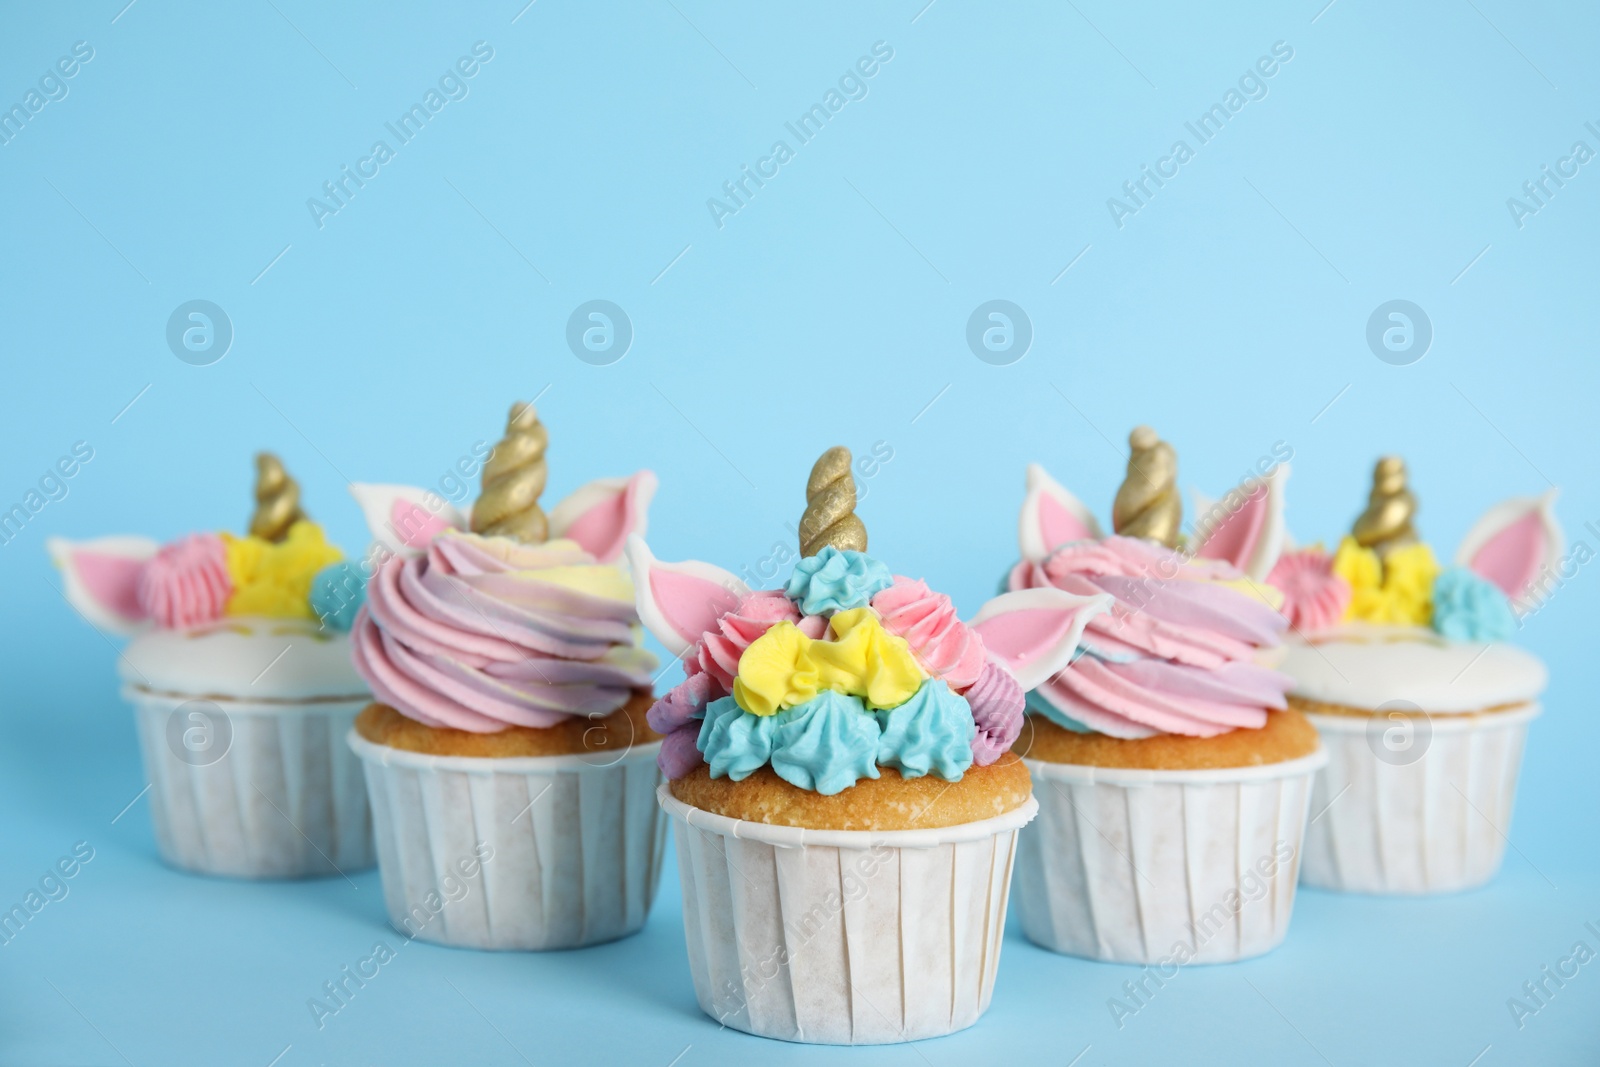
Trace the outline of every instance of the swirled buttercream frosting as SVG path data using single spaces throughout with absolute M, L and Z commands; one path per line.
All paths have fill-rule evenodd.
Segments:
M 352 633 L 355 665 L 378 699 L 425 725 L 488 733 L 514 726 L 546 728 L 573 716 L 601 717 L 623 706 L 634 690 L 650 688 L 656 658 L 638 646 L 632 583 L 619 568 L 598 563 L 573 541 L 558 540 L 537 545 L 451 530 L 434 537 L 423 555 L 390 558 L 374 576 Z
M 1040 686 L 1033 704 L 1062 725 L 1128 739 L 1165 733 L 1201 737 L 1265 725 L 1268 709 L 1284 709 L 1291 678 L 1256 662 L 1261 651 L 1277 646 L 1287 623 L 1280 613 L 1243 589 L 1243 576 L 1229 564 L 1212 560 L 1187 560 L 1181 553 L 1146 541 L 1113 535 L 1102 541 L 1069 542 L 1042 560 L 1020 562 L 1009 575 L 1012 590 L 1051 587 L 1078 594 L 1108 593 L 1116 600 L 1112 610 L 1089 621 L 1080 654 L 1071 667 Z

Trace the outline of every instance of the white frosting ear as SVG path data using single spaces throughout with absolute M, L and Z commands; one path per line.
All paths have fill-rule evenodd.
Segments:
M 123 535 L 106 537 L 84 542 L 74 542 L 58 537 L 47 538 L 46 548 L 55 564 L 63 573 L 65 598 L 93 625 L 104 632 L 122 635 L 135 634 L 146 627 L 148 618 L 138 602 L 138 584 L 144 565 L 160 548 L 157 542 L 143 537 Z
M 1287 535 L 1284 514 L 1284 489 L 1289 473 L 1289 464 L 1281 463 L 1262 479 L 1262 487 L 1248 496 L 1242 483 L 1220 501 L 1212 502 L 1198 493 L 1193 494 L 1197 519 L 1196 540 L 1191 552 L 1195 557 L 1226 561 L 1255 581 L 1264 581 L 1286 547 Z M 1229 509 L 1229 497 L 1241 498 Z M 1201 529 L 1199 523 L 1210 520 L 1210 526 Z
M 655 558 L 642 538 L 634 534 L 627 539 L 626 552 L 635 587 L 636 605 L 642 624 L 675 656 L 681 657 L 694 646 L 722 615 L 734 609 L 750 590 L 738 577 L 711 564 L 698 561 L 663 563 Z
M 1115 601 L 1109 594 L 1081 596 L 1050 587 L 1004 593 L 988 600 L 968 625 L 980 634 L 991 659 L 1008 669 L 1023 690 L 1032 690 L 1067 668 L 1081 643 L 1086 625 L 1096 616 L 1110 611 Z
M 1513 601 L 1521 599 L 1543 572 L 1558 565 L 1565 548 L 1565 537 L 1552 509 L 1558 490 L 1552 489 L 1538 497 L 1513 497 L 1491 507 L 1468 532 L 1457 551 L 1455 562 L 1470 569 L 1498 587 Z
M 1101 538 L 1101 530 L 1092 513 L 1072 494 L 1052 478 L 1041 465 L 1034 463 L 1026 468 L 1026 495 L 1019 517 L 1019 545 L 1022 558 L 1027 561 L 1040 561 L 1061 545 L 1073 541 Z
M 348 488 L 362 510 L 373 539 L 397 555 L 417 555 L 425 550 L 429 541 L 439 532 L 447 528 L 468 529 L 468 523 L 464 514 L 436 493 L 418 487 L 384 484 L 353 483 Z
M 551 538 L 566 537 L 573 540 L 602 563 L 614 563 L 623 558 L 627 537 L 634 535 L 644 537 L 647 529 L 648 509 L 658 486 L 657 477 L 650 470 L 641 470 L 629 478 L 615 478 L 596 480 L 578 488 L 550 509 L 548 517 Z

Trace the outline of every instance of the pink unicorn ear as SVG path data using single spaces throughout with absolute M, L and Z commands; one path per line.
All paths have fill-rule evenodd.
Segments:
M 1073 541 L 1101 538 L 1101 530 L 1093 515 L 1080 501 L 1050 476 L 1040 464 L 1028 465 L 1026 472 L 1027 491 L 1019 518 L 1019 542 L 1022 558 L 1028 561 L 1042 560 L 1060 545 Z
M 1557 565 L 1565 548 L 1564 535 L 1552 509 L 1557 491 L 1553 489 L 1539 497 L 1510 498 L 1490 508 L 1469 531 L 1458 549 L 1455 562 L 1467 567 L 1499 588 L 1513 601 L 1522 598 L 1544 569 Z
M 1286 543 L 1286 527 L 1284 519 L 1284 487 L 1289 474 L 1289 464 L 1281 463 L 1271 472 L 1254 491 L 1247 493 L 1243 485 L 1232 490 L 1219 501 L 1211 502 L 1195 493 L 1197 541 L 1192 550 L 1194 557 L 1226 561 L 1256 581 L 1264 581 L 1283 551 Z
M 574 541 L 602 563 L 613 563 L 622 558 L 629 535 L 645 536 L 648 508 L 658 485 L 657 477 L 650 470 L 641 470 L 628 479 L 617 478 L 597 480 L 580 487 L 553 507 L 548 515 L 551 538 L 565 537 Z
M 1023 690 L 1032 690 L 1068 667 L 1080 644 L 1085 627 L 1093 617 L 1110 611 L 1115 599 L 1106 593 L 1089 596 L 1074 595 L 1055 588 L 1037 588 L 1001 594 L 987 601 L 968 625 L 979 633 L 991 659 L 1009 670 Z
M 637 611 L 643 624 L 673 655 L 681 657 L 694 646 L 722 615 L 733 610 L 750 591 L 736 576 L 709 563 L 691 561 L 669 564 L 656 560 L 641 536 L 628 536 L 625 551 L 634 581 Z
M 467 529 L 466 516 L 436 493 L 419 488 L 399 485 L 352 483 L 348 488 L 362 510 L 372 536 L 392 552 L 401 555 L 415 555 L 421 553 L 436 534 L 445 529 Z
M 64 576 L 64 596 L 94 626 L 106 632 L 126 635 L 138 632 L 148 618 L 138 599 L 138 583 L 146 563 L 159 549 L 158 543 L 147 538 L 131 536 L 112 536 L 85 542 L 73 542 L 57 537 L 48 538 L 45 547 Z

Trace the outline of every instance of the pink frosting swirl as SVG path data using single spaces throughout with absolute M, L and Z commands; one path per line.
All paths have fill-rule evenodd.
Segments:
M 1009 671 L 989 661 L 984 666 L 977 680 L 963 695 L 970 705 L 977 730 L 972 744 L 974 762 L 980 766 L 989 766 L 1009 750 L 1020 734 L 1024 719 L 1025 699 L 1023 692 Z
M 1283 709 L 1291 678 L 1253 662 L 1259 651 L 1278 645 L 1287 620 L 1265 603 L 1221 583 L 1243 579 L 1241 574 L 1225 562 L 1187 559 L 1179 553 L 1148 542 L 1113 536 L 1101 542 L 1078 542 L 1064 546 L 1043 561 L 1018 563 L 1009 577 L 1010 589 L 1052 586 L 1077 594 L 1111 593 L 1116 600 L 1113 610 L 1090 621 L 1083 639 L 1084 656 L 1038 689 L 1039 694 L 1059 711 L 1098 732 L 1126 739 L 1168 733 L 1203 737 L 1265 725 L 1267 708 Z
M 777 621 L 794 622 L 808 637 L 819 638 L 826 631 L 827 620 L 820 616 L 802 616 L 793 601 L 781 590 L 762 590 L 749 593 L 735 609 L 722 615 L 717 621 L 714 629 L 703 634 L 698 644 L 684 655 L 685 665 L 690 675 L 702 673 L 710 675 L 720 689 L 711 699 L 731 693 L 739 662 L 744 650 Z
M 896 575 L 893 586 L 876 594 L 870 606 L 877 611 L 886 630 L 905 639 L 918 663 L 931 674 L 944 680 L 953 691 L 961 692 L 976 683 L 985 667 L 986 657 L 981 637 L 961 621 L 949 596 L 931 591 L 924 582 Z
M 1349 583 L 1333 572 L 1333 560 L 1330 554 L 1317 548 L 1283 553 L 1267 577 L 1267 582 L 1284 594 L 1284 600 L 1281 610 L 1292 626 L 1303 632 L 1314 632 L 1331 628 L 1342 621 L 1353 594 Z
M 649 689 L 656 660 L 635 644 L 633 603 L 585 592 L 539 573 L 550 569 L 599 566 L 590 555 L 570 543 L 530 546 L 507 539 L 450 531 L 433 538 L 425 555 L 390 558 L 374 576 L 352 633 L 355 666 L 378 699 L 423 724 L 486 733 L 512 726 L 549 727 L 574 716 L 600 717 L 620 708 L 637 689 Z
M 221 537 L 213 533 L 197 533 L 165 545 L 147 562 L 139 577 L 137 595 L 140 606 L 159 626 L 170 629 L 181 629 L 209 623 L 221 617 L 233 592 L 233 584 L 226 565 L 226 550 Z

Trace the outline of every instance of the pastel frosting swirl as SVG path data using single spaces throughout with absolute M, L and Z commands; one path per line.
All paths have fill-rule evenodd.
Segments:
M 1432 590 L 1432 625 L 1435 631 L 1452 640 L 1481 642 L 1510 640 L 1518 628 L 1517 618 L 1507 597 L 1498 587 L 1465 567 L 1452 566 L 1439 573 Z
M 977 681 L 962 694 L 970 706 L 975 725 L 975 734 L 972 741 L 973 762 L 981 767 L 991 765 L 1010 749 L 1020 735 L 1025 716 L 1026 697 L 1010 672 L 994 663 L 986 663 Z
M 203 625 L 221 618 L 234 592 L 234 586 L 228 570 L 226 548 L 221 536 L 211 533 L 196 533 L 162 546 L 141 571 L 137 589 L 139 604 L 159 627 L 179 629 Z
M 748 594 L 733 611 L 723 614 L 715 624 L 715 630 L 707 632 L 685 658 L 686 667 L 690 674 L 704 673 L 710 676 L 724 692 L 731 692 L 744 650 L 777 622 L 794 623 L 807 637 L 820 637 L 827 627 L 827 620 L 819 616 L 802 617 L 794 603 L 780 590 L 763 590 Z
M 967 689 L 977 681 L 985 666 L 986 654 L 980 637 L 960 620 L 957 610 L 949 597 L 931 590 L 923 581 L 896 576 L 892 586 L 877 593 L 870 604 L 880 615 L 884 629 L 906 640 L 915 658 L 929 673 L 942 678 L 957 692 Z
M 972 763 L 973 718 L 966 702 L 937 679 L 927 679 L 911 698 L 890 710 L 871 712 L 860 697 L 825 688 L 805 702 L 767 715 L 749 714 L 730 697 L 720 697 L 706 705 L 696 742 L 713 776 L 739 781 L 766 765 L 793 786 L 833 796 L 864 778 L 878 779 L 880 766 L 896 767 L 906 779 L 930 774 L 957 781 Z M 686 760 L 685 774 L 696 765 Z M 673 766 L 682 766 L 674 752 Z
M 687 679 L 658 700 L 647 715 L 651 728 L 666 735 L 658 762 L 667 778 L 681 778 L 705 763 L 712 777 L 741 780 L 765 765 L 794 786 L 831 796 L 890 766 L 907 778 L 929 775 L 956 781 L 971 767 L 996 761 L 1021 732 L 1023 693 L 1007 670 L 990 662 L 980 635 L 959 620 L 952 602 L 917 580 L 891 575 L 886 566 L 865 554 L 828 547 L 800 561 L 783 589 L 752 592 L 717 620 L 683 656 Z
M 839 549 L 830 545 L 822 548 L 816 555 L 803 558 L 796 564 L 785 590 L 790 598 L 797 602 L 801 611 L 808 615 L 819 615 L 866 606 L 877 593 L 892 586 L 894 580 L 887 566 L 880 561 L 861 552 Z
M 1281 591 L 1284 601 L 1281 610 L 1291 625 L 1303 634 L 1315 633 L 1335 627 L 1344 617 L 1351 603 L 1352 589 L 1348 582 L 1334 571 L 1332 555 L 1315 548 L 1283 553 L 1266 578 L 1268 584 Z
M 425 725 L 488 733 L 514 726 L 549 727 L 574 716 L 600 717 L 622 707 L 634 690 L 650 688 L 657 659 L 637 645 L 632 585 L 619 569 L 598 563 L 573 542 L 558 540 L 539 545 L 448 530 L 432 539 L 424 555 L 390 558 L 373 577 L 352 633 L 355 665 L 378 699 Z
M 1242 575 L 1228 564 L 1210 560 L 1187 560 L 1182 554 L 1147 541 L 1115 536 L 1099 542 L 1073 542 L 1041 561 L 1019 563 L 1008 577 L 1011 589 L 1053 587 L 1077 594 L 1110 593 L 1116 602 L 1111 612 L 1090 620 L 1076 661 L 1037 690 L 1049 717 L 1074 730 L 1084 727 L 1119 738 L 1141 738 L 1163 733 L 1202 737 L 1265 725 L 1268 709 L 1284 709 L 1291 678 L 1254 662 L 1261 651 L 1278 645 L 1288 622 L 1265 601 L 1241 591 Z

